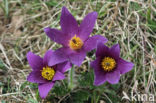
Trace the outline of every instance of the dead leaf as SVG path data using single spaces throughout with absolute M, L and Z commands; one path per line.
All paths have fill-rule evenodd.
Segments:
M 21 33 L 22 35 L 22 30 L 21 32 L 20 27 L 24 26 L 23 25 L 24 20 L 24 16 L 22 14 L 21 16 L 21 11 L 18 11 L 14 13 L 11 19 L 11 23 L 10 28 L 14 35 L 19 36 L 20 36 Z

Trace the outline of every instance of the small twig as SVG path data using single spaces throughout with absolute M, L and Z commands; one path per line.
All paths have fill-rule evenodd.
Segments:
M 13 92 L 15 93 L 8 93 L 0 95 L 0 97 L 2 97 L 12 95 L 24 93 L 26 92 L 20 92 L 22 93 L 18 92 Z

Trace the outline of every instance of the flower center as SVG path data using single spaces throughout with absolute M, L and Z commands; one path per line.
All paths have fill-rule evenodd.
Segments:
M 48 67 L 43 67 L 43 68 L 41 72 L 43 78 L 48 80 L 52 80 L 55 73 L 55 70 L 53 68 L 46 66 Z
M 78 37 L 76 37 L 76 35 L 69 41 L 69 45 L 71 49 L 76 50 L 81 49 L 81 48 L 83 45 L 83 41 Z
M 116 62 L 113 58 L 109 57 L 105 57 L 102 61 L 101 63 L 102 67 L 104 70 L 105 71 L 110 71 L 114 69 L 116 65 Z

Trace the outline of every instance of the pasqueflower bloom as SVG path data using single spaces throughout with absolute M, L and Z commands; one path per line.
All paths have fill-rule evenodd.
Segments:
M 97 14 L 96 12 L 92 12 L 90 13 L 85 17 L 79 27 L 78 24 L 74 17 L 71 14 L 67 9 L 68 8 L 64 7 L 63 6 L 60 20 L 61 30 L 59 30 L 48 27 L 44 29 L 45 32 L 50 39 L 62 45 L 63 47 L 58 49 L 53 53 L 55 54 L 51 59 L 49 63 L 49 65 L 53 65 L 63 61 L 69 60 L 72 63 L 78 66 L 80 66 L 86 55 L 86 52 L 90 51 L 96 48 L 97 42 L 98 41 L 105 43 L 107 42 L 107 39 L 102 36 L 98 35 L 97 35 L 90 37 L 89 36 L 91 33 L 93 29 L 95 22 L 96 22 Z
M 130 62 L 128 62 L 124 60 L 120 57 L 120 49 L 119 44 L 114 45 L 110 48 L 109 48 L 102 43 L 100 42 L 98 42 L 97 47 L 96 56 L 96 60 L 92 62 L 91 61 L 91 66 L 94 70 L 95 79 L 94 80 L 94 85 L 96 85 L 97 86 L 102 84 L 107 81 L 112 84 L 114 84 L 118 83 L 120 78 L 120 74 L 124 74 L 128 72 L 133 68 L 134 64 Z
M 53 52 L 54 51 L 50 50 L 48 51 L 47 51 L 44 57 L 45 58 L 42 58 L 36 55 L 31 52 L 28 52 L 27 54 L 27 58 L 28 62 L 32 69 L 32 71 L 27 78 L 28 81 L 34 83 L 38 83 L 39 95 L 40 93 L 41 98 L 45 98 L 55 83 L 55 82 L 59 80 L 63 80 L 65 77 L 64 72 L 65 72 L 69 69 L 71 68 L 71 64 L 68 62 L 67 61 L 62 63 L 51 66 L 48 65 L 49 60 L 52 55 L 53 57 Z

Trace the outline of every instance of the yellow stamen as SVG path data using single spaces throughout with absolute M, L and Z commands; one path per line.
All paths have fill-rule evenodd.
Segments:
M 69 45 L 71 49 L 76 50 L 81 49 L 83 45 L 83 41 L 78 37 L 76 37 L 76 35 L 69 41 Z
M 43 68 L 41 72 L 43 78 L 48 80 L 52 80 L 55 73 L 55 70 L 53 68 L 46 66 L 48 67 L 43 67 Z
M 104 70 L 105 71 L 111 71 L 115 68 L 116 64 L 116 62 L 113 58 L 109 57 L 105 57 L 102 61 L 101 63 L 102 67 Z

